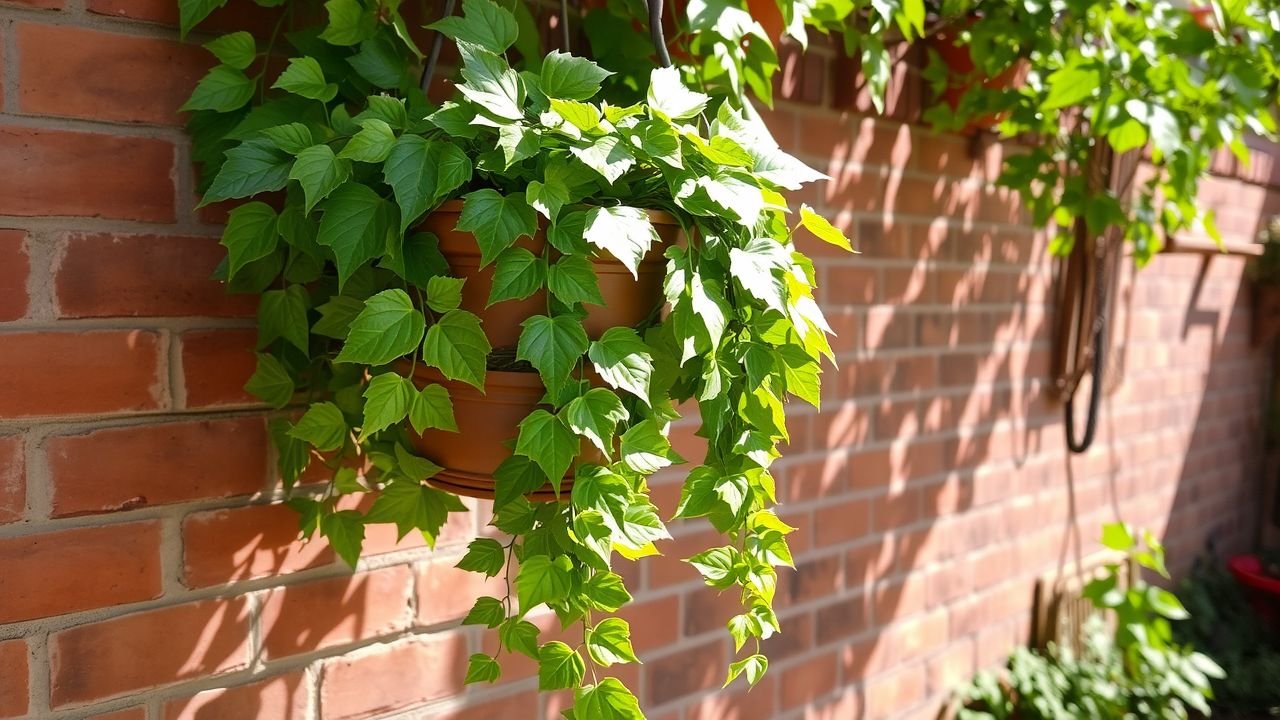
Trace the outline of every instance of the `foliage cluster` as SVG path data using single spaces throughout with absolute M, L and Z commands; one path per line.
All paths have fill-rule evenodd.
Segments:
M 1168 579 L 1162 547 L 1150 533 L 1137 533 L 1118 523 L 1104 526 L 1103 545 L 1126 555 L 1126 562 L 1109 564 L 1104 574 L 1087 584 L 1084 594 L 1101 613 L 1090 620 L 1079 657 L 1068 648 L 1052 647 L 1045 651 L 1020 648 L 1011 653 L 1006 674 L 980 673 L 963 695 L 969 704 L 960 714 L 966 720 L 994 719 L 1039 720 L 1122 720 L 1128 718 L 1159 718 L 1163 720 L 1184 720 L 1194 713 L 1210 714 L 1211 680 L 1223 678 L 1223 671 L 1211 658 L 1175 641 L 1171 621 L 1187 620 L 1189 612 L 1172 592 L 1146 582 L 1136 568 L 1143 568 Z

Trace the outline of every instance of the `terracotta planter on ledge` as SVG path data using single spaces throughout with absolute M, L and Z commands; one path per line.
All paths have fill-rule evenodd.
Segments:
M 482 268 L 479 248 L 472 234 L 455 229 L 462 211 L 462 201 L 454 200 L 446 203 L 425 218 L 419 227 L 439 237 L 439 246 L 455 277 L 467 278 L 462 295 L 462 308 L 479 316 L 490 343 L 495 349 L 515 348 L 522 329 L 520 323 L 529 317 L 547 313 L 546 290 L 541 290 L 522 300 L 506 300 L 486 308 L 492 287 L 494 264 Z M 663 254 L 667 246 L 678 241 L 682 233 L 678 220 L 667 212 L 650 210 L 649 216 L 660 239 L 642 260 L 635 279 L 622 263 L 607 255 L 598 255 L 592 260 L 605 305 L 586 305 L 587 315 L 584 324 L 588 335 L 594 339 L 611 327 L 637 325 L 648 319 L 661 302 L 666 262 Z M 540 256 L 546 247 L 546 221 L 541 219 L 535 236 L 521 238 L 515 245 Z

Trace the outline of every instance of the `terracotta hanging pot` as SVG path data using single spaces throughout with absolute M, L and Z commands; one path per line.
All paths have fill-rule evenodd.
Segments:
M 517 344 L 524 320 L 532 316 L 547 313 L 547 300 L 545 288 L 522 300 L 506 300 L 486 308 L 492 287 L 494 264 L 481 268 L 481 254 L 473 234 L 455 229 L 462 211 L 462 201 L 454 200 L 445 203 L 425 218 L 419 227 L 438 236 L 440 249 L 455 276 L 467 278 L 462 295 L 462 308 L 479 316 L 491 345 L 496 349 L 514 348 Z M 597 255 L 593 260 L 604 305 L 586 304 L 585 329 L 591 338 L 596 339 L 607 329 L 618 326 L 636 326 L 649 318 L 662 301 L 662 286 L 665 276 L 664 248 L 680 239 L 682 230 L 675 217 L 666 212 L 650 210 L 648 214 L 661 240 L 653 246 L 640 263 L 636 277 L 620 262 L 608 255 Z M 542 218 L 535 236 L 522 238 L 515 244 L 539 256 L 547 246 L 545 237 L 546 223 Z
M 941 29 L 928 38 L 929 47 L 945 62 L 950 71 L 946 88 L 942 91 L 939 99 L 953 109 L 957 109 L 966 93 L 978 85 L 991 90 L 1003 90 L 1022 86 L 1026 80 L 1027 64 L 1022 58 L 995 77 L 983 78 L 973 77 L 976 67 L 969 46 L 959 43 L 959 37 L 966 25 L 962 23 Z M 960 132 L 967 135 L 978 131 L 991 129 L 1000 123 L 1003 118 L 1002 114 L 992 114 L 971 120 Z M 968 22 L 978 22 L 977 17 Z
M 446 388 L 452 401 L 458 432 L 430 429 L 420 436 L 409 429 L 410 440 L 417 452 L 445 469 L 427 481 L 438 488 L 457 494 L 480 498 L 493 499 L 496 488 L 493 475 L 498 466 L 511 455 L 520 422 L 541 404 L 545 391 L 538 373 L 487 370 L 484 393 L 465 383 L 446 379 L 434 369 L 419 363 L 411 378 L 419 388 L 436 382 Z M 531 501 L 553 501 L 557 499 L 554 488 L 548 485 L 527 495 Z M 581 458 L 587 462 L 605 462 L 593 448 L 583 440 Z M 560 484 L 560 498 L 567 498 L 572 488 L 574 470 L 572 466 Z M 406 362 L 399 370 L 406 375 L 409 371 Z

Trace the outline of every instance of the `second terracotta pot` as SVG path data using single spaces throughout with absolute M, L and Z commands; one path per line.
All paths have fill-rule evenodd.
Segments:
M 493 475 L 499 465 L 511 455 L 520 422 L 541 404 L 545 391 L 537 373 L 487 370 L 484 393 L 465 383 L 446 379 L 434 369 L 419 364 L 411 378 L 419 388 L 436 382 L 448 389 L 453 405 L 458 432 L 431 429 L 419 436 L 410 429 L 409 434 L 416 451 L 445 469 L 428 480 L 430 484 L 456 494 L 489 499 L 495 497 L 496 485 Z M 527 495 L 532 501 L 556 501 L 555 489 L 548 485 Z M 560 498 L 567 498 L 573 486 L 572 466 L 560 484 Z M 588 452 L 580 456 L 589 461 L 600 462 L 599 456 Z M 407 374 L 408 368 L 403 366 L 400 371 Z M 589 450 L 586 443 L 581 450 Z
M 534 315 L 545 315 L 547 311 L 546 290 L 541 290 L 522 300 L 506 300 L 486 308 L 492 287 L 494 264 L 482 268 L 479 248 L 473 234 L 455 229 L 462 211 L 462 201 L 454 200 L 445 203 L 421 221 L 420 228 L 439 237 L 440 249 L 455 276 L 466 278 L 462 296 L 462 308 L 480 317 L 487 337 L 495 349 L 514 348 L 518 342 L 524 320 Z M 598 254 L 593 261 L 604 305 L 585 305 L 588 313 L 584 323 L 588 335 L 594 339 L 611 327 L 639 325 L 662 303 L 662 286 L 665 275 L 665 247 L 680 240 L 681 228 L 674 216 L 660 211 L 648 211 L 651 221 L 660 238 L 641 261 L 635 279 L 623 264 L 610 256 Z M 545 250 L 546 222 L 541 219 L 535 236 L 522 238 L 515 244 L 539 256 Z

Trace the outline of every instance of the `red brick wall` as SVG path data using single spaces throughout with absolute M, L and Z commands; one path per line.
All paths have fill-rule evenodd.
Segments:
M 0 718 L 357 718 L 424 708 L 413 717 L 550 719 L 560 697 L 537 698 L 529 665 L 512 665 L 500 687 L 461 687 L 464 658 L 493 639 L 455 625 L 484 583 L 450 567 L 486 518 L 482 507 L 449 529 L 436 552 L 373 531 L 360 570 L 352 576 L 322 544 L 297 545 L 293 513 L 276 505 L 262 415 L 239 388 L 250 371 L 253 305 L 204 280 L 218 260 L 217 230 L 194 212 L 188 145 L 174 111 L 208 60 L 175 39 L 172 0 L 0 0 Z M 1124 286 L 1115 391 L 1108 399 L 1094 452 L 1070 461 L 1064 453 L 1059 408 L 1046 397 L 1050 270 L 1043 243 L 1023 224 L 1011 197 L 990 187 L 999 148 L 971 161 L 965 141 L 819 107 L 867 108 L 852 84 L 853 68 L 820 56 L 786 58 L 781 107 L 770 119 L 782 140 L 834 178 L 804 198 L 856 230 L 863 255 L 837 258 L 817 247 L 823 303 L 836 330 L 840 368 L 827 373 L 824 411 L 794 415 L 794 446 L 778 466 L 785 518 L 796 526 L 797 571 L 783 576 L 778 599 L 785 632 L 769 643 L 772 673 L 752 694 L 716 692 L 730 653 L 723 627 L 732 603 L 707 592 L 679 558 L 712 541 L 703 525 L 678 525 L 666 558 L 628 570 L 638 603 L 627 611 L 645 666 L 627 675 L 655 720 L 930 717 L 947 690 L 978 666 L 995 663 L 1025 632 L 1032 579 L 1056 566 L 1075 527 L 1088 541 L 1114 512 L 1161 531 L 1178 560 L 1186 562 L 1210 534 L 1235 547 L 1250 539 L 1267 358 L 1247 344 L 1248 309 L 1240 259 L 1191 257 L 1166 255 Z M 1233 237 L 1251 235 L 1262 213 L 1279 210 L 1280 165 L 1264 153 L 1246 172 L 1227 162 L 1205 193 Z M 890 114 L 909 121 L 919 109 L 920 92 L 908 82 Z M 660 503 L 672 508 L 680 479 L 672 474 L 654 484 Z M 695 455 L 692 424 L 676 428 L 685 456 Z

